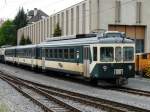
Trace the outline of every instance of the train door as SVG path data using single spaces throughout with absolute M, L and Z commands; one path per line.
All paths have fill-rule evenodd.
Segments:
M 45 48 L 42 48 L 42 69 L 45 70 Z
M 83 65 L 84 69 L 83 67 L 84 71 L 84 77 L 90 77 L 90 72 L 89 74 L 90 70 L 89 71 L 90 67 L 90 59 L 89 61 L 90 55 L 90 47 L 89 46 L 85 46 L 83 49 L 83 59 L 84 67 Z

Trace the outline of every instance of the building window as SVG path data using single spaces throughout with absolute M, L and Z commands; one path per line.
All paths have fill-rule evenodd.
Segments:
M 55 30 L 56 24 L 56 16 L 54 16 L 53 19 L 53 27 Z
M 68 28 L 69 22 L 68 19 L 69 21 L 68 16 L 68 9 L 66 12 L 66 35 L 68 35 Z
M 99 24 L 100 14 L 100 0 L 97 0 L 97 29 L 99 29 L 99 26 L 100 22 Z
M 144 39 L 136 39 L 136 53 L 143 53 L 144 51 Z
M 49 23 L 49 19 L 47 19 L 47 36 L 48 38 L 50 34 L 49 31 L 49 25 L 50 27 Z
M 116 1 L 115 14 L 115 22 L 118 23 L 122 20 L 120 20 L 121 18 L 121 1 Z
M 76 21 L 76 34 L 79 34 L 79 6 L 77 6 L 76 9 L 76 18 L 77 16 Z
M 83 18 L 82 22 L 83 20 L 82 29 L 82 33 L 85 33 L 85 27 L 86 23 L 85 20 L 86 22 L 85 18 L 86 14 L 85 16 L 86 9 L 85 2 L 82 7 L 82 17 L 83 15 L 82 20 Z
M 141 7 L 142 3 L 141 2 L 137 2 L 136 7 L 136 23 L 141 23 Z
M 52 28 L 52 17 L 50 17 L 50 38 L 52 35 L 52 31 L 53 33 Z
M 74 19 L 74 15 L 73 11 L 74 11 L 72 7 L 71 12 L 71 33 L 73 36 L 73 29 L 74 31 L 73 27 Z
M 62 35 L 64 35 L 64 12 L 62 12 L 61 17 L 61 27 Z
M 40 32 L 41 30 L 41 35 L 40 42 L 42 42 L 43 34 L 43 24 L 41 20 L 40 24 L 41 22 L 41 26 L 40 30 L 41 28 Z
M 46 20 L 44 18 L 43 23 L 43 40 L 45 40 L 46 36 Z
M 57 17 L 57 23 L 60 23 L 60 14 L 58 14 Z

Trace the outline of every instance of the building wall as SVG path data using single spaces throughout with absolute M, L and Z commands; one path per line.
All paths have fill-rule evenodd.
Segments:
M 124 30 L 119 26 L 123 25 L 124 27 L 128 26 L 127 30 L 129 29 L 128 28 L 133 30 L 135 26 L 136 27 L 140 27 L 140 26 L 144 27 L 144 33 L 145 31 L 144 37 L 142 37 L 144 40 L 145 52 L 150 52 L 150 47 L 149 43 L 150 37 L 150 20 L 149 22 L 150 14 L 149 8 L 150 4 L 150 0 L 85 0 L 73 6 L 72 6 L 57 13 L 52 15 L 49 17 L 43 20 L 37 22 L 32 25 L 27 26 L 18 30 L 18 44 L 23 33 L 25 37 L 29 36 L 33 43 L 39 43 L 43 41 L 47 38 L 52 37 L 57 23 L 59 23 L 60 26 L 62 31 L 62 35 L 71 35 L 84 33 L 88 33 L 99 30 L 109 30 L 111 25 L 121 28 L 118 30 Z M 133 36 L 132 38 L 137 38 Z

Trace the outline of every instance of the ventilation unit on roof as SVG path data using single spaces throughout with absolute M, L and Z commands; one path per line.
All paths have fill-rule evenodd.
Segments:
M 98 35 L 96 34 L 79 34 L 77 35 L 63 36 L 57 37 L 53 37 L 47 38 L 45 42 L 55 41 L 64 40 L 74 39 L 85 38 L 96 37 Z

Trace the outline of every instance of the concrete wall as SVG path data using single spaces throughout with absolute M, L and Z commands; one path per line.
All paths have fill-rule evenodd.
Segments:
M 101 29 L 103 29 L 108 30 L 108 26 L 112 24 L 115 25 L 128 25 L 132 26 L 139 25 L 144 25 L 146 29 L 145 32 L 145 52 L 150 52 L 150 47 L 149 43 L 150 39 L 150 20 L 149 22 L 150 14 L 150 0 L 86 0 L 84 1 L 79 3 L 52 15 L 49 17 L 45 19 L 35 23 L 27 26 L 18 30 L 18 45 L 22 34 L 23 36 L 23 33 L 25 37 L 29 36 L 33 43 L 39 43 L 43 41 L 48 37 L 52 37 L 57 23 L 59 23 L 60 26 L 62 30 L 62 35 L 69 35 L 85 33 L 89 33 L 96 30 Z M 116 23 L 116 1 L 120 1 L 120 21 Z M 141 2 L 141 21 L 137 23 L 137 2 Z

